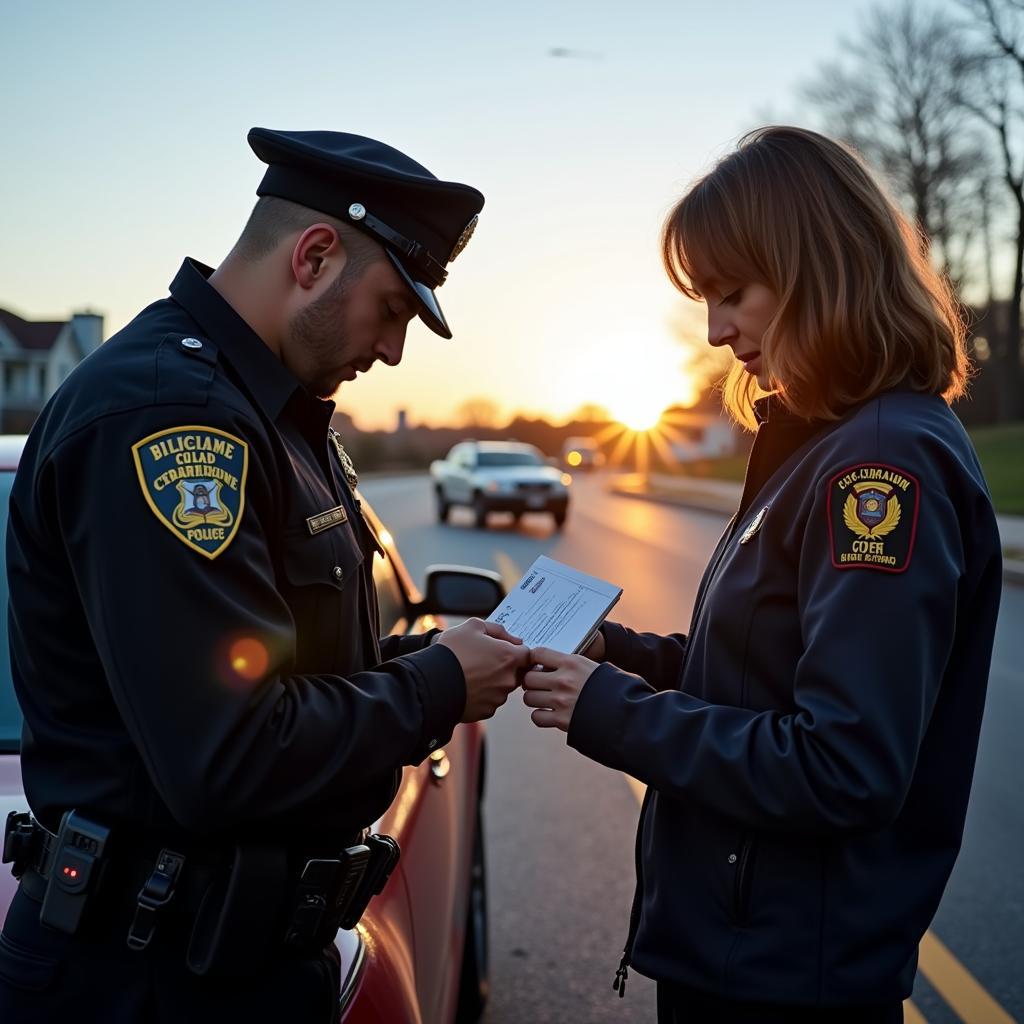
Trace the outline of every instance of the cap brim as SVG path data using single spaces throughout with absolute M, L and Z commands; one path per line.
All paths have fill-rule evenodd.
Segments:
M 384 248 L 385 252 L 400 275 L 413 293 L 418 305 L 418 315 L 429 329 L 443 338 L 450 339 L 452 334 L 444 315 L 432 289 L 427 285 L 414 279 L 405 268 L 398 257 L 390 249 Z

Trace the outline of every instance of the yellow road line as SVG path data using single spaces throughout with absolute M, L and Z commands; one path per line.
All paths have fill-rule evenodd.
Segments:
M 966 1024 L 1015 1024 L 1014 1019 L 995 1001 L 937 937 L 933 932 L 929 931 L 922 939 L 919 950 L 919 967 L 931 984 L 961 1019 Z
M 929 931 L 922 940 L 919 950 L 919 968 L 940 995 L 966 1024 L 1018 1024 L 1015 1020 L 992 998 L 934 934 Z M 927 1024 L 926 1017 L 907 999 L 904 1003 L 905 1024 Z M 642 803 L 646 788 L 641 782 L 628 775 L 623 775 L 638 802 Z
M 522 576 L 522 572 L 512 558 L 504 552 L 498 550 L 494 555 L 494 559 L 504 587 L 506 591 L 510 591 Z
M 904 1001 L 903 1005 L 904 1015 L 904 1024 L 927 1024 L 927 1020 L 909 999 Z

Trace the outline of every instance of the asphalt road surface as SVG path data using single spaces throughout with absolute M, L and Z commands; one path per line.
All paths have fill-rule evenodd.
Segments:
M 566 746 L 563 733 L 534 728 L 517 695 L 488 725 L 489 761 L 486 806 L 491 912 L 492 998 L 485 1024 L 628 1024 L 655 1020 L 653 984 L 632 971 L 624 1001 L 610 988 L 625 936 L 633 885 L 633 844 L 641 789 L 637 783 L 587 760 Z M 1003 1024 L 1024 1020 L 1024 807 L 1020 792 L 1020 751 L 1024 720 L 1024 588 L 1005 585 L 982 738 L 963 848 L 938 914 L 921 950 L 921 967 L 906 1017 L 908 1024 Z M 637 628 L 663 632 L 685 630 L 705 562 L 726 521 L 722 516 L 607 494 L 605 476 L 577 476 L 567 527 L 559 534 L 546 516 L 526 516 L 518 525 L 496 513 L 488 530 L 474 529 L 468 510 L 454 509 L 448 526 L 436 523 L 428 478 L 424 476 L 366 478 L 361 488 L 391 531 L 414 580 L 421 585 L 428 564 L 446 562 L 495 569 L 511 584 L 538 554 L 545 554 L 621 585 L 625 591 L 612 617 Z

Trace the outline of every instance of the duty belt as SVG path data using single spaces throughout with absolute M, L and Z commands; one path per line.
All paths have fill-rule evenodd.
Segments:
M 125 855 L 133 846 L 123 832 L 118 836 L 122 848 L 113 858 L 105 855 L 108 830 L 71 811 L 64 815 L 58 836 L 48 831 L 26 812 L 8 814 L 2 861 L 10 862 L 28 897 L 42 904 L 41 921 L 66 932 L 76 931 L 87 897 L 95 893 L 100 901 L 131 899 L 130 879 L 142 879 L 127 937 L 129 947 L 140 952 L 150 945 L 162 911 L 174 900 L 195 917 L 186 958 L 196 974 L 229 975 L 250 973 L 261 955 L 283 944 L 298 951 L 320 949 L 332 941 L 338 928 L 354 928 L 372 897 L 381 892 L 401 853 L 392 837 L 361 833 L 335 856 L 297 857 L 286 847 L 248 843 L 222 847 L 220 859 L 196 858 L 165 846 L 147 857 Z

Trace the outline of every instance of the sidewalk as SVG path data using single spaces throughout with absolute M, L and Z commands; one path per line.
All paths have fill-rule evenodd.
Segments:
M 692 478 L 657 473 L 653 474 L 622 474 L 608 484 L 610 492 L 640 499 L 675 504 L 730 516 L 738 505 L 742 489 L 740 483 L 708 478 Z M 1003 546 L 1004 562 L 1003 570 L 1004 580 L 1024 586 L 1024 516 L 996 516 Z

